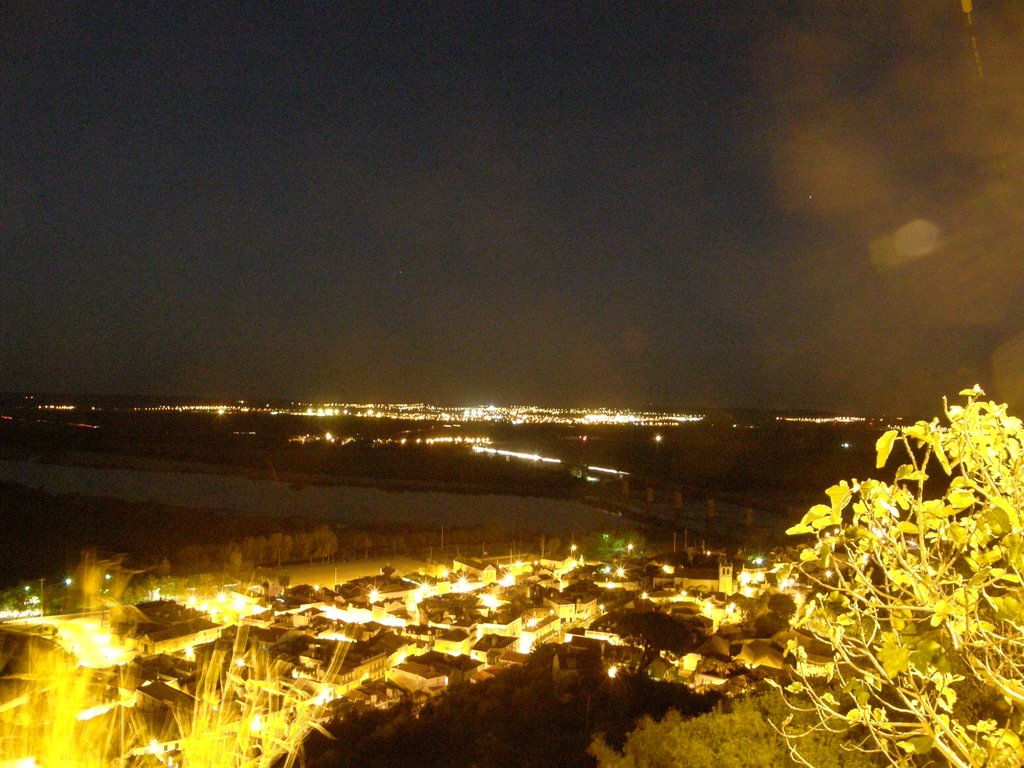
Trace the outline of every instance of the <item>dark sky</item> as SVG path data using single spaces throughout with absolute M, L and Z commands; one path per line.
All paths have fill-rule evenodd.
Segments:
M 996 397 L 1024 407 L 1024 17 L 1020 3 L 976 1 L 971 25 L 958 0 L 865 2 L 485 3 L 441 3 L 216 4 L 164 3 L 4 4 L 0 36 L 0 390 L 471 403 L 753 405 L 932 414 L 943 396 L 980 381 Z

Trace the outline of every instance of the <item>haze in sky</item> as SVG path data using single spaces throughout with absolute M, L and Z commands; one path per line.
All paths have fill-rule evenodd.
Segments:
M 979 382 L 993 395 L 1024 407 L 1024 44 L 1024 12 L 1018 3 L 977 1 L 968 17 L 959 2 L 694 2 L 636 4 L 299 3 L 247 9 L 228 4 L 7 4 L 0 27 L 0 390 L 471 403 L 742 405 L 934 414 L 945 395 Z

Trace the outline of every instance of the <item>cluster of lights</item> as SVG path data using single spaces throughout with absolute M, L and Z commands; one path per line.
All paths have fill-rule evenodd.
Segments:
M 239 401 L 231 404 L 170 404 L 133 408 L 138 411 L 161 411 L 211 413 L 222 415 L 233 413 L 264 412 L 274 415 L 286 415 L 316 417 L 354 416 L 360 418 L 383 418 L 457 423 L 476 422 L 503 422 L 516 424 L 675 426 L 704 420 L 704 414 L 648 411 L 606 408 L 589 409 L 571 408 L 550 408 L 538 406 L 475 406 L 447 407 L 423 403 L 352 404 L 338 403 L 311 404 L 293 403 L 286 407 L 256 406 Z M 41 406 L 51 408 L 71 409 L 76 406 Z
M 224 415 L 228 413 L 244 413 L 260 409 L 246 406 L 243 401 L 237 404 L 186 404 L 137 407 L 130 410 L 140 412 L 168 412 L 191 413 L 215 413 L 219 415 Z
M 361 417 L 433 421 L 454 423 L 489 422 L 502 422 L 514 424 L 600 425 L 674 426 L 684 423 L 702 421 L 705 417 L 701 414 L 642 412 L 606 408 L 594 409 L 548 408 L 537 406 L 474 406 L 453 408 L 421 403 L 413 404 L 385 404 L 341 406 L 343 414 Z
M 303 444 L 320 442 L 337 443 L 344 445 L 355 441 L 353 437 L 340 438 L 330 432 L 326 432 L 322 435 L 307 434 L 299 435 L 289 438 L 289 442 Z
M 778 416 L 775 421 L 794 423 L 825 424 L 846 424 L 861 423 L 866 421 L 865 417 L 843 416 L 801 417 L 794 417 Z
M 484 453 L 488 454 L 537 462 L 557 464 L 562 463 L 560 459 L 549 457 L 545 457 L 538 454 L 496 449 L 483 446 L 473 446 L 474 452 Z
M 489 437 L 475 436 L 440 436 L 436 437 L 421 437 L 412 439 L 408 438 L 382 438 L 374 440 L 374 443 L 379 445 L 390 444 L 404 445 L 409 444 L 438 445 L 488 445 L 493 442 Z

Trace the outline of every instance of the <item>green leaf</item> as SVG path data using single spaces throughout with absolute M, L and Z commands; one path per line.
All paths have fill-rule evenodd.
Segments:
M 882 645 L 878 652 L 878 657 L 888 677 L 895 677 L 907 671 L 909 667 L 910 650 L 900 645 L 893 635 L 886 635 Z
M 1019 513 L 1015 507 L 1004 497 L 996 497 L 992 499 L 992 504 L 1006 515 L 1008 522 L 1007 528 L 1016 529 L 1020 527 L 1020 518 Z
M 831 510 L 834 517 L 839 517 L 842 510 L 849 501 L 851 494 L 851 489 L 846 481 L 841 481 L 839 484 L 831 486 L 826 492 L 831 501 Z
M 1010 518 L 1005 508 L 997 506 L 993 506 L 988 509 L 986 515 L 987 520 L 993 527 L 997 534 L 1005 533 L 1011 530 L 1011 525 Z
M 934 447 L 935 451 L 935 455 L 947 476 L 951 474 L 951 466 L 943 448 L 942 442 L 941 440 L 936 442 Z
M 1020 601 L 1011 595 L 1006 595 L 999 597 L 992 597 L 988 599 L 996 611 L 996 618 L 1000 620 L 1015 622 L 1019 622 L 1024 616 L 1022 616 L 1022 605 Z
M 876 442 L 876 450 L 877 454 L 876 463 L 876 468 L 881 468 L 885 466 L 894 444 L 894 442 L 898 434 L 897 430 L 887 430 Z
M 812 548 L 806 548 L 801 551 L 800 556 L 800 562 L 806 562 L 813 561 L 818 559 L 818 555 L 816 551 Z
M 1021 742 L 1017 733 L 1010 729 L 1002 729 L 1000 736 L 999 743 L 1004 746 L 1009 747 L 1016 754 L 1020 754 Z
M 947 497 L 947 501 L 954 509 L 961 510 L 966 508 L 974 504 L 976 500 L 974 494 L 968 490 L 958 488 L 950 491 Z
M 934 641 L 925 639 L 919 642 L 915 650 L 910 654 L 908 659 L 910 666 L 924 676 L 930 676 L 933 671 L 937 670 L 944 673 L 950 672 L 949 662 L 941 645 Z
M 922 735 L 898 742 L 898 746 L 905 751 L 911 754 L 923 754 L 929 751 L 932 747 L 934 743 L 934 739 L 932 736 Z

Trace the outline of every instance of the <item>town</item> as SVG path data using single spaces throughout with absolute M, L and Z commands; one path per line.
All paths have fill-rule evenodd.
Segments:
M 92 562 L 78 574 L 90 603 L 82 612 L 50 616 L 26 615 L 3 624 L 4 636 L 19 636 L 70 654 L 62 700 L 76 708 L 74 718 L 106 736 L 89 742 L 107 758 L 118 757 L 138 765 L 177 765 L 200 743 L 229 734 L 235 749 L 267 755 L 293 753 L 310 727 L 362 708 L 385 709 L 403 701 L 419 706 L 453 688 L 488 680 L 524 663 L 535 649 L 551 652 L 551 674 L 557 685 L 630 674 L 732 696 L 761 688 L 765 680 L 785 675 L 789 663 L 811 666 L 830 657 L 788 626 L 805 595 L 786 567 L 760 556 L 732 557 L 723 552 L 692 549 L 646 553 L 625 536 L 602 549 L 608 559 L 593 559 L 575 543 L 558 556 L 515 553 L 481 559 L 459 555 L 403 572 L 384 562 L 363 565 L 377 571 L 337 583 L 291 583 L 284 572 L 256 571 L 252 579 L 172 596 L 155 589 L 139 603 L 120 605 L 105 595 L 123 578 L 115 562 Z M 37 760 L 33 746 L 59 744 L 52 733 L 25 734 L 20 759 Z M 53 718 L 43 717 L 29 695 L 19 705 L 32 710 L 32 728 L 52 728 Z M 791 642 L 804 645 L 799 663 L 784 652 Z M 319 569 L 327 582 L 337 567 L 325 562 Z

